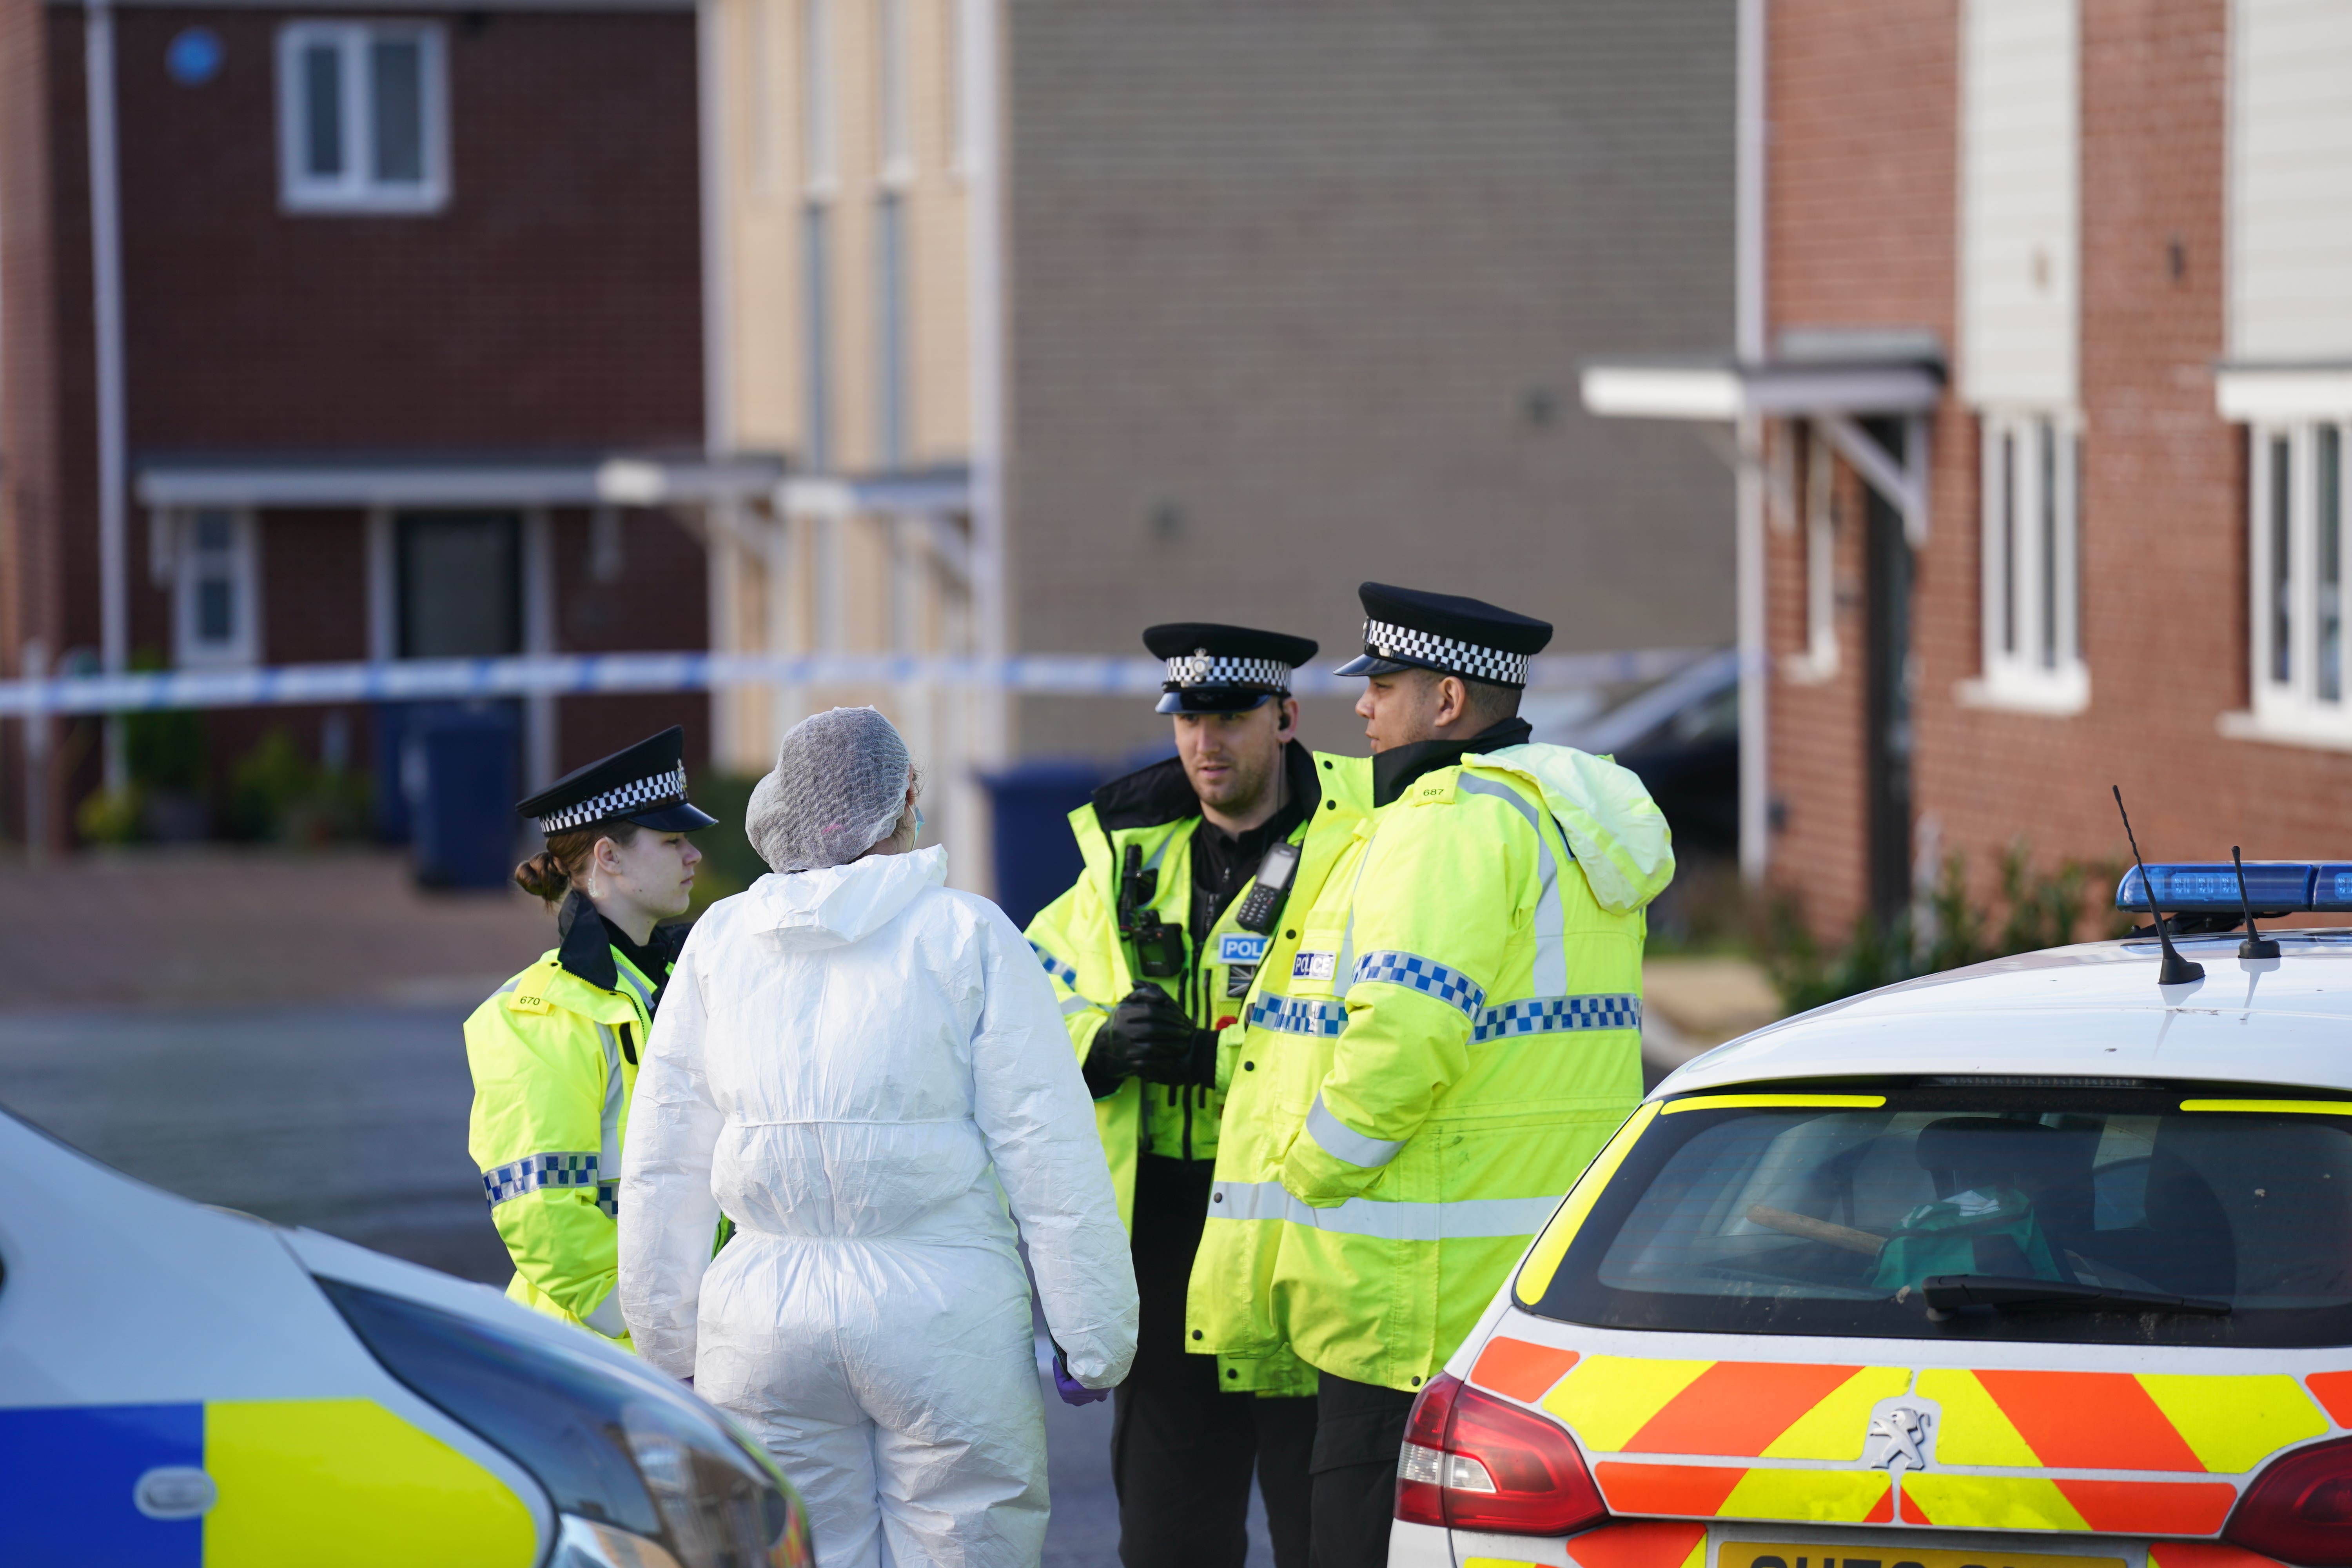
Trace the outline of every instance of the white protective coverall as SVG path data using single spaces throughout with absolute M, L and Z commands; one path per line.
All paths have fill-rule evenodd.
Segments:
M 1028 1286 L 1016 1248 L 1014 1221 L 1026 1239 L 1047 1323 L 1077 1381 L 1102 1388 L 1124 1379 L 1136 1347 L 1137 1288 L 1090 1103 L 1046 978 L 1020 934 L 992 902 L 944 887 L 945 850 L 938 847 L 763 879 L 701 917 L 678 960 L 638 1075 L 619 1197 L 619 1298 L 638 1352 L 745 1424 L 803 1492 L 822 1568 L 924 1564 L 1031 1568 L 1040 1561 L 1048 1508 L 1045 1444 Z M 722 1208 L 738 1230 L 714 1258 L 709 1242 Z

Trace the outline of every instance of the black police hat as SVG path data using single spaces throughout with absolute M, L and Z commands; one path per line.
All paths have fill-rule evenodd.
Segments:
M 1167 677 L 1156 712 L 1226 713 L 1246 711 L 1288 693 L 1291 671 L 1315 655 L 1318 645 L 1312 640 L 1272 632 L 1210 623 L 1173 623 L 1149 627 L 1142 637 L 1149 651 L 1167 661 Z
M 658 832 L 689 832 L 716 824 L 717 819 L 687 801 L 687 776 L 683 764 L 684 728 L 675 726 L 572 772 L 516 806 L 519 814 L 535 819 L 542 835 L 572 830 L 624 819 Z
M 1540 651 L 1552 637 L 1552 625 L 1475 599 L 1366 582 L 1359 589 L 1366 616 L 1363 654 L 1337 670 L 1342 676 L 1371 676 L 1417 667 L 1500 686 L 1521 688 L 1527 683 L 1529 657 Z

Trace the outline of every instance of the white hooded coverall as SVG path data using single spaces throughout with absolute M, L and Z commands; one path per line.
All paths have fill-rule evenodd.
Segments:
M 1091 1106 L 1045 973 L 1010 921 L 989 900 L 944 888 L 945 850 L 937 848 L 761 879 L 747 893 L 716 903 L 694 928 L 672 976 L 638 1075 L 619 1196 L 619 1298 L 639 1353 L 744 1423 L 803 1493 L 822 1568 L 924 1564 L 1031 1568 L 1040 1561 L 1048 1508 L 1044 1425 L 1027 1280 L 1015 1247 L 1015 1221 L 1027 1242 L 1045 1318 L 1075 1378 L 1108 1387 L 1128 1373 L 1138 1332 L 1135 1279 Z M 722 1208 L 738 1230 L 714 1258 L 709 1242 Z

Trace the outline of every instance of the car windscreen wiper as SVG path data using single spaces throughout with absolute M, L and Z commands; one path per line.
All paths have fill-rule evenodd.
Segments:
M 1930 1276 L 1922 1281 L 1919 1291 L 1930 1307 L 1945 1312 L 1973 1306 L 2000 1310 L 2053 1310 L 2147 1311 L 2225 1316 L 2233 1310 L 2230 1302 L 2218 1300 L 2089 1285 L 2076 1282 L 1970 1274 Z

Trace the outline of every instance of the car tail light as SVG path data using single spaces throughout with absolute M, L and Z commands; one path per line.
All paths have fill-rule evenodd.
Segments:
M 1580 1453 L 1565 1429 L 1533 1414 L 1473 1389 L 1451 1375 L 1440 1374 L 1418 1395 L 1401 1457 L 1395 1512 L 1397 1519 L 1422 1524 L 1506 1533 L 1555 1536 L 1580 1531 L 1605 1517 L 1606 1510 Z
M 2352 1563 L 2352 1438 L 2299 1450 L 2271 1465 L 2258 1476 L 2235 1509 L 2223 1532 L 2224 1539 L 2246 1549 L 2305 1568 L 2345 1568 Z

